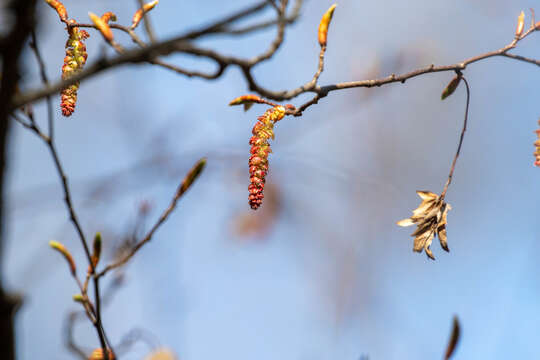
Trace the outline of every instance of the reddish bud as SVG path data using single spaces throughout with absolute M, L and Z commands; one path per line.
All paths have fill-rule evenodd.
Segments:
M 111 21 L 117 21 L 117 19 L 116 15 L 112 12 L 105 12 L 101 17 L 102 20 L 107 24 Z
M 50 0 L 45 0 L 48 5 L 55 9 L 59 17 L 62 22 L 66 22 L 68 18 L 68 16 L 67 11 L 65 7 L 60 1 Z

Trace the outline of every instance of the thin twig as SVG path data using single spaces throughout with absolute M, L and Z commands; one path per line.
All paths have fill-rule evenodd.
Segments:
M 82 360 L 87 360 L 87 355 L 75 341 L 74 336 L 74 326 L 79 317 L 84 313 L 80 312 L 71 312 L 65 321 L 64 331 L 65 335 L 65 343 L 67 347 L 71 352 L 75 354 Z
M 32 130 L 43 139 L 49 150 L 53 159 L 56 169 L 61 181 L 64 194 L 64 201 L 71 220 L 79 236 L 93 274 L 95 271 L 88 245 L 83 231 L 74 208 L 66 174 L 60 161 L 54 140 L 54 113 L 51 95 L 47 95 L 47 107 L 49 134 L 45 135 L 37 126 L 33 120 Z M 96 310 L 92 318 L 91 313 L 92 306 L 85 293 L 85 289 L 76 276 L 75 278 L 85 300 L 84 305 L 87 315 L 94 325 L 99 338 L 100 344 L 106 350 L 105 332 L 102 325 L 100 309 L 99 286 L 98 279 L 94 278 L 94 283 L 96 291 Z M 42 81 L 46 86 L 49 82 L 46 73 L 46 68 L 38 46 L 35 31 L 32 31 L 31 47 L 36 57 L 40 70 Z M 105 360 L 108 360 L 108 354 L 105 354 Z
M 117 268 L 125 264 L 147 243 L 151 240 L 154 234 L 167 219 L 175 209 L 179 200 L 189 188 L 200 174 L 204 168 L 207 160 L 203 158 L 196 163 L 188 173 L 176 190 L 175 194 L 168 207 L 163 212 L 155 224 L 151 228 L 142 240 L 137 243 L 134 247 L 130 249 L 128 253 L 119 260 L 107 266 L 94 277 L 98 278 L 104 276 L 107 272 L 115 268 Z
M 242 35 L 265 29 L 278 23 L 278 20 L 268 20 L 264 21 L 243 27 L 230 29 L 226 28 L 219 33 L 225 34 L 236 35 Z M 292 10 L 289 15 L 285 17 L 285 22 L 288 24 L 293 24 L 299 17 L 300 11 L 303 1 L 301 0 L 297 0 L 294 5 Z
M 470 98 L 470 90 L 468 82 L 465 77 L 461 77 L 466 86 L 466 103 L 464 119 L 463 125 L 457 150 L 452 163 L 448 177 L 447 181 L 442 192 L 440 196 L 440 200 L 443 201 L 449 186 L 452 180 L 455 167 L 458 158 L 460 154 L 460 152 L 463 142 L 467 126 L 469 108 Z

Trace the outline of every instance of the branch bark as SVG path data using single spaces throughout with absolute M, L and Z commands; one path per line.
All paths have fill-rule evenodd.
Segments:
M 0 50 L 2 58 L 2 75 L 0 93 L 0 263 L 2 259 L 2 245 L 5 235 L 5 225 L 3 208 L 4 204 L 4 182 L 7 158 L 7 147 L 9 128 L 8 118 L 11 111 L 11 100 L 16 91 L 17 83 L 19 79 L 19 59 L 26 41 L 34 26 L 35 0 L 14 0 L 9 3 L 9 7 L 15 18 L 14 24 L 11 30 L 4 38 L 0 39 Z M 21 302 L 19 298 L 6 294 L 2 287 L 0 278 L 0 348 L 5 360 L 15 360 L 16 356 L 15 349 L 14 318 L 16 310 Z

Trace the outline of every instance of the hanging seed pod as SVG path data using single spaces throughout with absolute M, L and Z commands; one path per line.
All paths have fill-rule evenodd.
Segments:
M 270 146 L 268 142 L 269 138 L 274 139 L 274 135 L 273 128 L 275 123 L 283 118 L 285 114 L 285 107 L 278 105 L 268 110 L 261 116 L 260 116 L 252 131 L 253 135 L 248 143 L 251 145 L 249 162 L 250 184 L 248 188 L 249 192 L 249 204 L 254 211 L 262 204 L 265 179 L 268 169 L 268 157 L 271 152 Z
M 76 27 L 68 27 L 67 29 L 69 37 L 66 43 L 66 54 L 62 68 L 62 79 L 65 80 L 81 71 L 85 64 L 88 56 L 85 45 L 83 41 L 90 36 L 87 32 Z M 77 92 L 80 84 L 77 82 L 63 89 L 61 93 L 61 104 L 62 114 L 67 117 L 71 115 L 75 109 L 77 98 Z M 75 20 L 69 20 L 69 24 L 75 24 Z

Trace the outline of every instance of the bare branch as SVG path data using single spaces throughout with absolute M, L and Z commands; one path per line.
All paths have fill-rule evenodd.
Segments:
M 123 258 L 116 262 L 105 267 L 105 269 L 98 273 L 96 276 L 98 278 L 104 275 L 109 271 L 113 269 L 121 266 L 128 262 L 142 247 L 151 240 L 154 234 L 164 222 L 168 219 L 169 215 L 173 212 L 176 207 L 178 201 L 193 183 L 200 174 L 204 168 L 206 163 L 206 159 L 199 160 L 188 173 L 178 188 L 170 204 L 161 215 L 156 223 L 152 227 L 142 240 L 137 243 Z

